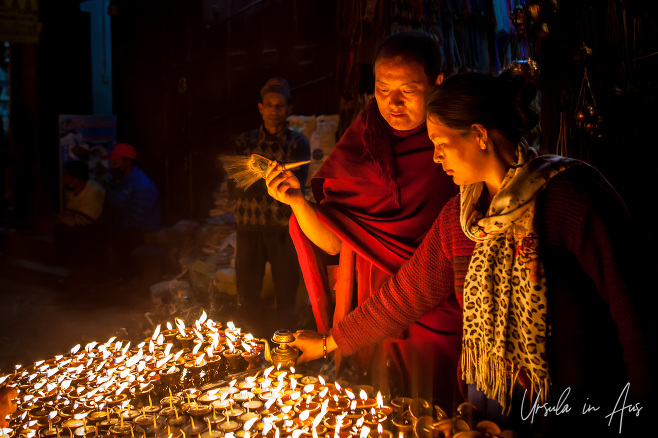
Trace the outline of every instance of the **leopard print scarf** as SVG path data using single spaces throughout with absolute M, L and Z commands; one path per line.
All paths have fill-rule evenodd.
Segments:
M 517 149 L 517 164 L 510 168 L 499 191 L 490 203 L 487 213 L 483 216 L 478 207 L 485 183 L 479 183 L 461 187 L 461 226 L 466 235 L 476 243 L 465 281 L 464 294 L 462 373 L 466 383 L 475 383 L 489 398 L 497 400 L 503 407 L 505 414 L 509 413 L 512 390 L 520 369 L 524 370 L 531 383 L 531 399 L 538 395 L 540 404 L 550 399 L 550 381 L 547 346 L 551 330 L 547 308 L 546 283 L 542 264 L 539 256 L 537 234 L 534 221 L 537 195 L 544 189 L 550 179 L 576 161 L 553 155 L 540 156 L 522 140 Z

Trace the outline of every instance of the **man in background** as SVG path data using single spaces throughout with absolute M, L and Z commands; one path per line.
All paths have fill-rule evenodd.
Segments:
M 111 261 L 115 266 L 122 265 L 126 268 L 130 267 L 129 259 L 131 251 L 145 242 L 145 233 L 159 231 L 161 224 L 159 191 L 153 182 L 136 164 L 137 155 L 133 146 L 126 143 L 117 143 L 109 153 L 111 179 L 108 185 L 103 217 L 103 221 L 108 229 L 108 237 L 111 250 Z
M 260 300 L 266 264 L 269 260 L 276 296 L 277 328 L 291 327 L 296 321 L 296 296 L 299 284 L 299 266 L 295 249 L 288 230 L 288 223 L 291 213 L 290 207 L 275 200 L 268 195 L 264 180 L 261 179 L 244 191 L 238 190 L 234 191 L 237 201 L 235 216 L 237 224 L 237 244 L 235 265 L 239 312 L 248 325 L 259 321 Z M 236 140 L 236 154 L 241 155 L 259 154 L 272 160 L 283 161 L 304 161 L 310 159 L 310 145 L 305 135 L 288 129 L 287 119 L 292 110 L 290 89 L 286 80 L 282 78 L 271 78 L 261 89 L 261 101 L 257 106 L 263 120 L 260 128 L 242 133 Z M 293 171 L 300 181 L 307 181 L 308 164 Z

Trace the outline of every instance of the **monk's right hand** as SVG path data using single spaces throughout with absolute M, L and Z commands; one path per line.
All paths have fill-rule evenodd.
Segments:
M 301 189 L 301 184 L 291 171 L 282 169 L 284 168 L 276 162 L 271 161 L 266 172 L 266 182 L 268 194 L 278 201 L 292 206 L 293 208 L 298 205 L 305 202 L 303 191 Z

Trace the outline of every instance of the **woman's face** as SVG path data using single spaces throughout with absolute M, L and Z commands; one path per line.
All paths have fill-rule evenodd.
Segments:
M 454 184 L 463 185 L 473 184 L 484 180 L 486 165 L 485 159 L 486 155 L 481 146 L 481 142 L 478 135 L 479 131 L 473 129 L 466 131 L 452 129 L 442 125 L 436 117 L 429 116 L 427 120 L 428 135 L 434 146 L 434 161 L 442 165 L 444 171 L 453 178 Z
M 375 63 L 375 88 L 374 93 L 381 115 L 392 128 L 403 131 L 410 130 L 419 126 L 425 122 L 425 102 L 432 90 L 433 84 L 424 71 L 424 66 L 417 62 L 404 59 L 399 56 L 391 58 L 380 58 Z

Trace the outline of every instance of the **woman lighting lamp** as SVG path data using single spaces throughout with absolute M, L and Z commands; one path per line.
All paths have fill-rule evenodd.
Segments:
M 302 350 L 301 361 L 313 360 L 337 348 L 346 356 L 407 326 L 454 293 L 463 307 L 463 334 L 460 375 L 468 401 L 513 426 L 538 428 L 546 432 L 573 433 L 580 428 L 590 433 L 617 434 L 621 419 L 607 416 L 624 393 L 629 401 L 646 400 L 649 378 L 634 281 L 640 276 L 633 265 L 639 258 L 630 245 L 634 241 L 627 211 L 621 198 L 597 170 L 582 161 L 552 155 L 537 155 L 522 136 L 539 121 L 530 107 L 536 92 L 523 77 L 506 74 L 496 77 L 472 73 L 449 77 L 430 96 L 427 106 L 428 134 L 435 147 L 434 159 L 460 187 L 460 194 L 450 200 L 412 258 L 377 292 L 333 328 L 328 338 L 311 331 L 300 331 L 294 344 Z M 548 414 L 558 399 L 571 404 L 570 412 Z M 626 431 L 637 424 L 639 415 L 627 414 L 623 420 Z M 583 414 L 581 406 L 599 407 Z M 547 411 L 532 412 L 533 403 Z

